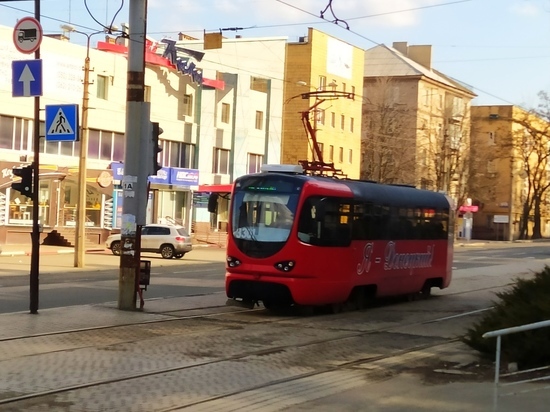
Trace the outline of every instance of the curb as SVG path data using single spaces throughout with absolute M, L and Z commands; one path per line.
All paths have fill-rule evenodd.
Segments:
M 26 256 L 31 256 L 33 251 L 26 251 L 20 250 L 22 251 L 6 251 L 0 252 L 0 257 Z M 49 251 L 44 251 L 40 250 L 38 255 L 46 255 L 67 254 L 74 254 L 74 249 L 65 250 L 61 250 Z M 84 253 L 92 253 L 103 252 L 107 249 L 87 249 Z

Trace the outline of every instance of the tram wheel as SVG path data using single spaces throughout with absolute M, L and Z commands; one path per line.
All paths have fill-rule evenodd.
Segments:
M 420 298 L 424 299 L 428 299 L 431 295 L 431 287 L 432 289 L 431 283 L 427 282 L 426 282 L 422 288 L 420 292 Z

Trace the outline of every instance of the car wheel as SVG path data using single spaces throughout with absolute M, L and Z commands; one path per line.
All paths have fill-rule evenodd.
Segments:
M 176 254 L 175 257 L 176 259 L 180 259 L 186 254 L 184 253 L 178 253 L 180 254 Z
M 121 242 L 119 241 L 113 241 L 111 245 L 111 250 L 113 254 L 114 255 L 119 256 L 121 253 Z
M 160 250 L 161 256 L 165 259 L 170 259 L 174 257 L 175 255 L 175 251 L 172 245 L 162 245 Z

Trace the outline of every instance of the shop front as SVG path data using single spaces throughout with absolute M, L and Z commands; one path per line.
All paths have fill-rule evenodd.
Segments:
M 230 196 L 233 188 L 233 184 L 214 184 L 210 185 L 207 184 L 199 186 L 197 191 L 194 195 L 194 219 L 196 232 L 214 231 L 227 232 Z
M 55 165 L 39 165 L 38 213 L 38 222 L 42 231 L 41 238 L 46 237 L 53 228 L 76 227 L 76 211 L 78 195 L 78 169 L 72 169 Z M 28 166 L 29 163 L 0 162 L 0 168 L 2 172 L 0 176 L 0 243 L 30 243 L 29 233 L 32 231 L 34 206 L 32 199 L 11 188 L 14 181 L 13 168 Z M 95 229 L 98 242 L 102 240 L 112 227 L 112 197 L 113 187 L 112 170 L 97 170 L 89 169 L 86 176 L 86 228 Z
M 181 225 L 187 228 L 191 228 L 192 191 L 198 187 L 199 173 L 198 169 L 192 169 L 169 167 L 163 167 L 155 176 L 149 176 L 149 192 L 146 213 L 146 223 L 173 223 Z M 113 209 L 114 214 L 113 227 L 120 228 L 121 224 L 123 209 L 123 202 L 122 189 L 120 185 L 122 180 L 124 171 L 123 164 L 119 162 L 113 162 L 110 167 L 113 173 L 115 187 L 113 196 L 114 200 Z

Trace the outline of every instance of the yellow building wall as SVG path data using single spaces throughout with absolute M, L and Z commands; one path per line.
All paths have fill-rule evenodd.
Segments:
M 355 93 L 353 99 L 342 97 L 331 99 L 323 97 L 324 101 L 317 106 L 318 111 L 315 119 L 312 113 L 311 123 L 317 130 L 317 141 L 322 144 L 323 160 L 328 163 L 334 162 L 335 167 L 351 178 L 359 178 L 361 139 L 362 90 L 364 59 L 364 51 L 317 30 L 310 28 L 307 37 L 301 42 L 287 44 L 285 75 L 282 144 L 282 164 L 297 164 L 301 160 L 313 160 L 312 145 L 302 121 L 302 115 L 318 102 L 314 96 L 302 98 L 301 94 L 321 90 Z
M 478 168 L 475 173 L 476 179 L 475 183 L 476 191 L 473 195 L 474 199 L 481 203 L 480 211 L 474 215 L 474 234 L 478 233 L 480 237 L 503 240 L 513 240 L 519 237 L 519 224 L 522 213 L 522 206 L 525 199 L 526 178 L 523 165 L 511 143 L 513 138 L 517 138 L 524 128 L 513 120 L 521 120 L 528 114 L 518 106 L 504 105 L 502 106 L 472 106 L 472 144 L 477 146 L 479 152 L 495 159 L 492 166 L 483 161 L 483 166 Z M 541 210 L 542 217 L 541 222 L 543 236 L 549 236 L 548 225 L 550 215 L 544 204 Z M 513 223 L 511 228 L 508 224 L 494 223 L 495 216 L 508 216 L 508 221 Z M 531 234 L 532 224 L 531 220 L 528 226 Z M 530 121 L 537 122 L 534 118 Z

